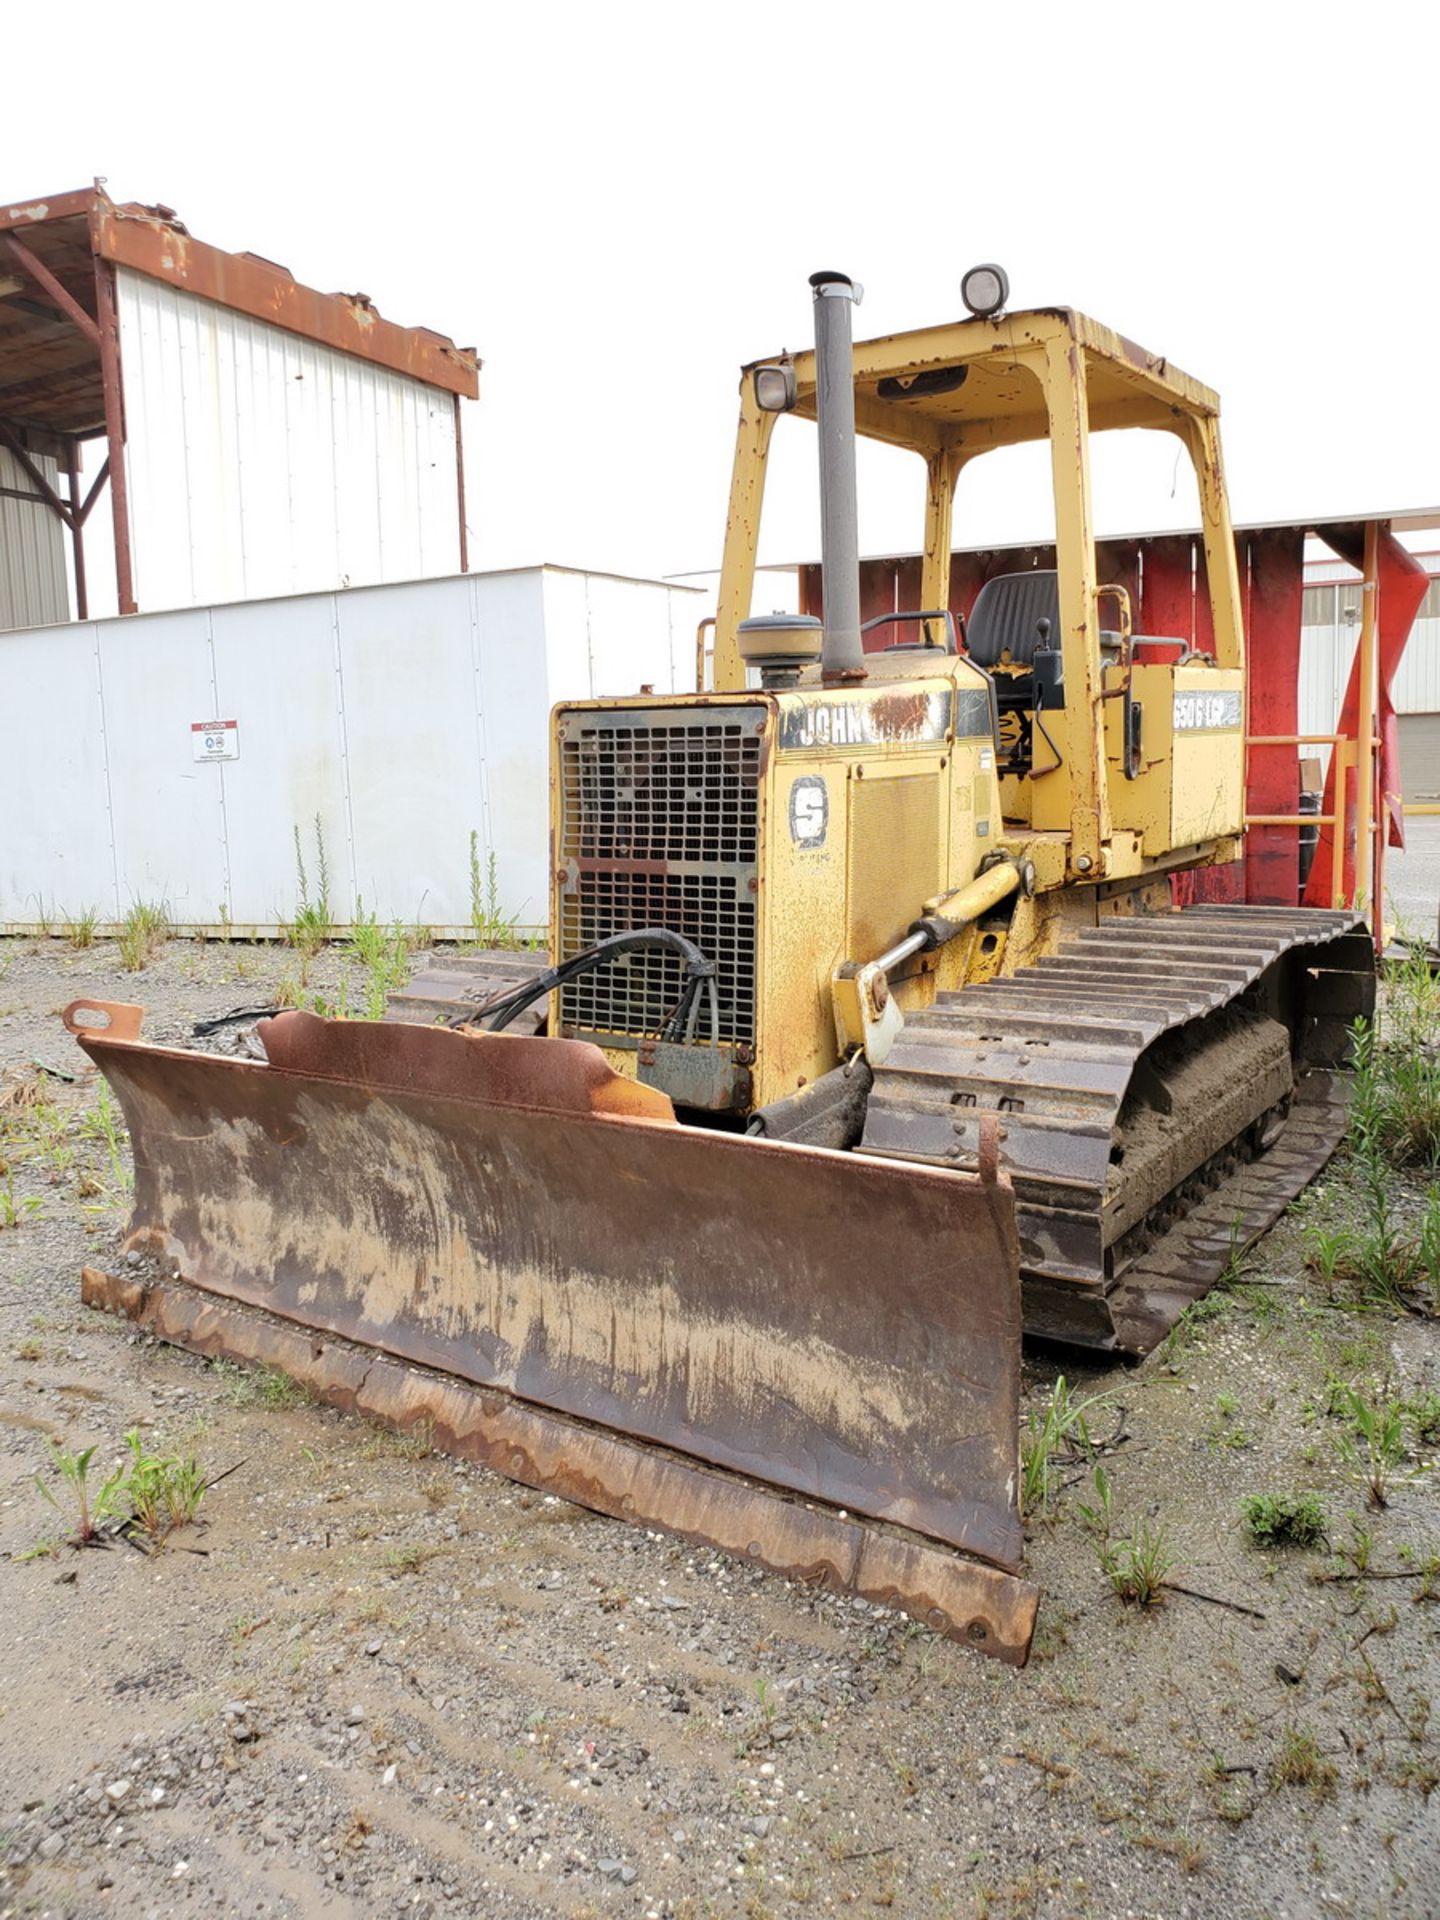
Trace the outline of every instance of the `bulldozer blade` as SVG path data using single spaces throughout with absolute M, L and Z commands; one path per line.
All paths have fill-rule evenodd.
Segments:
M 127 1248 L 143 1257 L 127 1278 L 87 1282 L 92 1299 L 130 1311 L 181 1344 L 268 1359 L 340 1403 L 392 1420 L 425 1417 L 474 1457 L 580 1503 L 709 1542 L 778 1569 L 895 1604 L 981 1650 L 1023 1662 L 1034 1623 L 1035 1589 L 1015 1577 L 1023 1550 L 1017 1496 L 1020 1307 L 1013 1195 L 992 1164 L 968 1176 L 681 1126 L 663 1095 L 621 1077 L 586 1043 L 285 1014 L 260 1026 L 267 1062 L 151 1046 L 139 1039 L 139 1009 L 76 1002 L 65 1019 L 115 1089 L 131 1132 L 137 1183 Z

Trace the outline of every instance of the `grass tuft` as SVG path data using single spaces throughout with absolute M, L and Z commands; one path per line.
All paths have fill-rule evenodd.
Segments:
M 136 900 L 131 906 L 122 925 L 118 943 L 120 963 L 124 970 L 132 972 L 143 970 L 174 933 L 168 905 L 165 901 L 149 902 Z
M 65 935 L 71 948 L 77 951 L 88 949 L 94 945 L 99 917 L 96 907 L 87 907 L 65 923 Z
M 1290 1728 L 1284 1735 L 1278 1752 L 1270 1770 L 1271 1783 L 1277 1787 L 1289 1785 L 1308 1787 L 1321 1798 L 1332 1789 L 1338 1777 L 1338 1771 L 1333 1762 L 1323 1753 L 1313 1732 L 1307 1728 Z
M 1178 1564 L 1164 1529 L 1143 1521 L 1129 1537 L 1114 1541 L 1102 1541 L 1099 1548 L 1100 1566 L 1112 1589 L 1124 1604 L 1145 1608 L 1155 1606 L 1163 1600 L 1166 1577 Z
M 1109 1395 L 1101 1393 L 1077 1399 L 1063 1374 L 1054 1382 L 1045 1404 L 1028 1412 L 1021 1438 L 1021 1510 L 1028 1518 L 1045 1513 L 1056 1490 L 1061 1464 L 1079 1464 L 1094 1458 L 1097 1448 L 1089 1430 L 1089 1417 L 1094 1409 L 1107 1403 Z

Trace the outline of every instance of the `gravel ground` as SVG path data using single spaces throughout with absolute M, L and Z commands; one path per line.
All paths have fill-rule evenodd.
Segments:
M 1124 1607 L 1109 1589 L 1079 1506 L 1095 1499 L 1080 1471 L 1031 1534 L 1028 1565 L 1045 1593 L 1034 1659 L 1018 1675 L 870 1606 L 822 1596 L 664 1537 L 624 1528 L 300 1400 L 279 1381 L 156 1346 L 78 1305 L 78 1266 L 111 1259 L 125 1214 L 120 1168 L 94 1119 L 99 1091 L 56 1015 L 76 995 L 145 1000 L 151 1036 L 184 1040 L 195 1017 L 266 999 L 296 957 L 279 950 L 172 944 L 139 976 L 119 973 L 113 948 L 0 943 L 0 1083 L 53 1104 L 0 1110 L 0 1207 L 16 1217 L 0 1247 L 0 1915 L 647 1917 L 687 1920 L 885 1907 L 925 1916 L 1433 1916 L 1440 1908 L 1440 1741 L 1430 1702 L 1440 1680 L 1440 1580 L 1422 1570 L 1440 1546 L 1425 1440 L 1410 1432 L 1412 1479 L 1373 1513 L 1335 1447 L 1327 1376 L 1440 1393 L 1437 1323 L 1340 1310 L 1303 1265 L 1307 1228 L 1342 1218 L 1354 1199 L 1342 1167 L 1267 1239 L 1244 1277 L 1138 1369 L 1069 1367 L 1072 1386 L 1111 1396 L 1093 1426 L 1125 1435 L 1108 1456 L 1116 1535 L 1146 1521 L 1164 1533 L 1183 1586 L 1150 1611 Z M 110 1462 L 130 1427 L 231 1471 L 163 1552 L 75 1551 L 35 1486 L 47 1435 Z M 1242 1494 L 1305 1489 L 1323 1499 L 1331 1549 L 1261 1551 L 1236 1516 Z M 333 991 L 347 963 L 327 955 L 314 982 Z M 1048 1393 L 1055 1369 L 1033 1362 L 1031 1403 Z

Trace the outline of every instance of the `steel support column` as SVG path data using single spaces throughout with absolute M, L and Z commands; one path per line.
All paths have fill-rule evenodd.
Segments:
M 138 611 L 134 590 L 128 494 L 125 461 L 125 429 L 114 267 L 97 256 L 95 264 L 99 342 L 113 524 L 118 612 L 123 615 Z
M 76 597 L 76 618 L 81 621 L 88 620 L 88 597 L 84 553 L 84 526 L 85 508 L 81 501 L 78 441 L 72 436 L 66 439 L 66 467 L 70 514 L 70 526 Z

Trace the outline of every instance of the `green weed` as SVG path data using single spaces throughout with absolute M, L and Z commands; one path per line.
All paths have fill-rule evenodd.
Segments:
M 102 1080 L 99 1085 L 95 1104 L 80 1116 L 79 1127 L 81 1135 L 98 1145 L 104 1154 L 111 1184 L 119 1193 L 128 1194 L 133 1190 L 134 1174 L 128 1150 L 128 1134 L 119 1105 L 106 1082 Z
M 143 970 L 162 946 L 172 937 L 173 927 L 167 902 L 147 902 L 137 900 L 132 904 L 123 921 L 118 943 L 120 964 L 124 970 L 133 972 Z
M 1094 1505 L 1077 1501 L 1077 1513 L 1084 1527 L 1102 1541 L 1108 1540 L 1111 1531 L 1113 1494 L 1110 1479 L 1103 1466 L 1097 1462 L 1093 1472 Z
M 1060 1463 L 1073 1464 L 1090 1460 L 1096 1451 L 1087 1420 L 1092 1411 L 1108 1401 L 1109 1395 L 1101 1393 L 1077 1400 L 1063 1375 L 1055 1380 L 1045 1404 L 1028 1412 L 1021 1438 L 1021 1504 L 1024 1515 L 1032 1516 L 1046 1512 L 1058 1484 Z
M 1336 1396 L 1342 1417 L 1348 1422 L 1347 1430 L 1334 1437 L 1335 1448 L 1346 1465 L 1365 1488 L 1370 1505 L 1378 1509 L 1386 1509 L 1396 1479 L 1408 1477 L 1401 1472 L 1407 1453 L 1403 1404 L 1383 1399 L 1372 1401 L 1353 1387 L 1341 1385 Z
M 506 919 L 501 912 L 496 855 L 493 849 L 488 851 L 482 868 L 478 833 L 472 829 L 469 836 L 469 871 L 470 919 L 474 944 L 483 948 L 518 948 L 521 944 L 516 934 L 517 918 Z
M 1406 959 L 1386 964 L 1384 1001 L 1374 1023 L 1357 1022 L 1356 1093 L 1363 1103 L 1358 1125 L 1361 1134 L 1372 1135 L 1399 1163 L 1440 1168 L 1440 979 L 1430 969 L 1423 942 L 1411 939 Z M 1362 1036 L 1366 1045 L 1363 1060 L 1359 1052 Z
M 1307 1244 L 1306 1264 L 1315 1272 L 1329 1291 L 1343 1272 L 1348 1271 L 1351 1258 L 1352 1236 L 1347 1229 L 1327 1229 L 1316 1223 L 1307 1228 L 1305 1236 Z
M 119 1489 L 129 1506 L 134 1522 L 158 1543 L 172 1531 L 193 1521 L 207 1489 L 203 1470 L 194 1455 L 148 1453 L 139 1429 L 130 1429 L 124 1436 L 130 1459 Z
M 1240 1512 L 1252 1540 L 1263 1546 L 1292 1545 L 1306 1548 L 1323 1542 L 1327 1536 L 1327 1525 L 1323 1504 L 1315 1493 L 1259 1494 L 1245 1497 L 1240 1503 Z
M 1350 1541 L 1337 1543 L 1334 1550 L 1337 1559 L 1351 1568 L 1356 1575 L 1364 1575 L 1368 1570 L 1372 1561 L 1376 1542 L 1374 1534 L 1361 1524 L 1359 1516 L 1353 1513 L 1349 1515 Z
M 1251 1444 L 1248 1434 L 1238 1422 L 1239 1402 L 1230 1392 L 1220 1392 L 1214 1403 L 1214 1412 L 1206 1437 L 1210 1447 L 1237 1450 L 1243 1450 Z
M 24 1220 L 37 1218 L 43 1213 L 43 1202 L 38 1196 L 16 1196 L 12 1177 L 8 1177 L 0 1187 L 0 1230 L 18 1228 Z
M 211 1377 L 217 1381 L 228 1400 L 237 1407 L 256 1406 L 270 1410 L 280 1410 L 309 1403 L 312 1397 L 307 1390 L 284 1373 L 274 1369 L 248 1367 L 223 1359 L 215 1359 L 210 1364 Z
M 1419 1390 L 1399 1403 L 1416 1436 L 1423 1445 L 1440 1441 L 1440 1395 L 1431 1390 Z
M 367 1020 L 378 1021 L 383 1017 L 389 994 L 405 985 L 410 975 L 410 934 L 397 921 L 386 931 L 374 917 L 365 914 L 362 900 L 357 900 L 348 951 L 366 970 L 365 993 L 362 1015 Z
M 1113 1542 L 1103 1541 L 1099 1548 L 1100 1566 L 1112 1589 L 1124 1604 L 1147 1608 L 1162 1601 L 1166 1576 L 1178 1565 L 1164 1528 L 1143 1521 L 1129 1537 Z
M 299 824 L 294 825 L 293 838 L 297 888 L 297 905 L 294 919 L 282 923 L 286 940 L 308 961 L 321 951 L 334 935 L 334 922 L 331 906 L 328 862 L 321 819 L 318 813 L 314 817 L 315 866 L 314 891 L 306 864 Z
M 90 1472 L 96 1449 L 95 1445 L 75 1451 L 64 1449 L 47 1436 L 46 1443 L 52 1468 L 71 1493 L 76 1516 L 76 1526 L 71 1538 L 73 1544 L 84 1546 L 96 1537 L 99 1522 L 123 1510 L 121 1499 L 125 1475 L 123 1469 L 118 1469 L 103 1482 L 92 1497 L 90 1486 Z M 44 1499 L 59 1511 L 60 1503 L 47 1480 L 38 1472 L 34 1478 L 37 1489 Z

